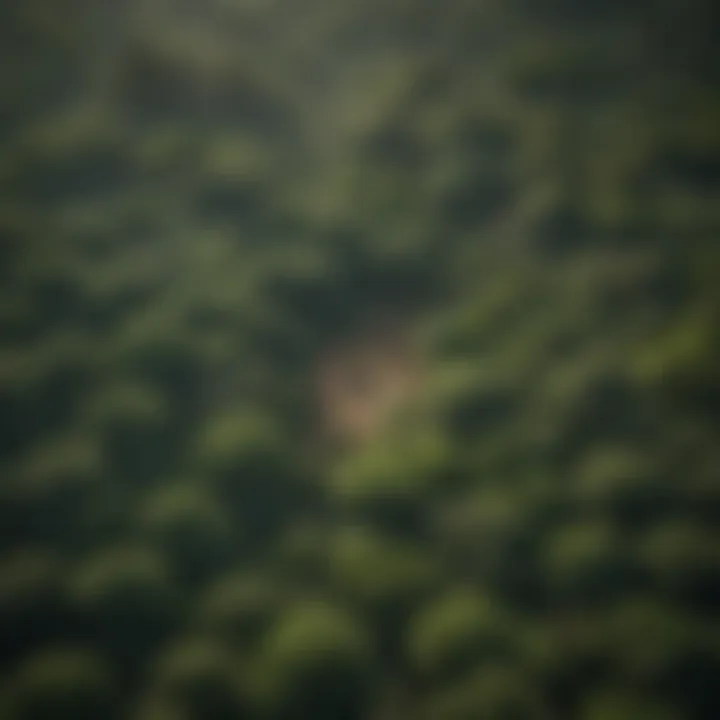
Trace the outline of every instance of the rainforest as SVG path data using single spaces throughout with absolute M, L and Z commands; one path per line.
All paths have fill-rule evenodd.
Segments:
M 125 0 L 8 0 L 0 4 L 0 718 L 10 720 L 717 720 L 720 716 L 720 159 L 720 18 L 712 0 Z

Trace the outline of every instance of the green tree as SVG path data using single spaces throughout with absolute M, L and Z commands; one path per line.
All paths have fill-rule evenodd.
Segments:
M 268 706 L 272 718 L 363 718 L 371 693 L 372 648 L 368 631 L 354 618 L 341 610 L 320 602 L 304 602 L 296 605 L 280 616 L 269 632 L 263 644 L 258 667 L 261 673 L 260 682 L 265 696 L 261 701 Z
M 410 662 L 422 675 L 432 680 L 440 680 L 459 677 L 481 662 L 495 662 L 513 653 L 512 629 L 502 611 L 491 602 L 471 589 L 458 589 L 449 591 L 420 610 L 411 620 L 407 633 L 407 651 Z
M 100 658 L 95 653 L 80 649 L 62 647 L 54 650 L 48 650 L 25 661 L 15 672 L 8 689 L 7 716 L 13 720 L 49 720 L 61 717 L 89 720 L 100 717 L 112 718 L 119 717 L 119 698 L 113 677 Z

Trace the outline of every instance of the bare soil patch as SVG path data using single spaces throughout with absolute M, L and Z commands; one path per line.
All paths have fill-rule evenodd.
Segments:
M 354 445 L 369 439 L 383 429 L 415 393 L 422 377 L 420 355 L 408 329 L 398 323 L 377 323 L 349 338 L 332 343 L 320 356 L 317 367 L 317 387 L 322 438 L 335 443 Z

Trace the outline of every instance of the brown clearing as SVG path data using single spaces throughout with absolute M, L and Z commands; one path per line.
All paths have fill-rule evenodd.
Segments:
M 417 388 L 421 376 L 419 358 L 408 331 L 401 326 L 388 324 L 375 327 L 347 340 L 334 343 L 322 354 L 317 367 L 317 383 L 321 425 L 321 435 L 324 439 L 345 444 L 356 444 L 370 438 L 386 425 L 412 396 Z

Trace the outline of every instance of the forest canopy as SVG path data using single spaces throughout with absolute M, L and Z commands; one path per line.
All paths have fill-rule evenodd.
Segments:
M 720 453 L 717 432 L 720 386 L 720 76 L 717 11 L 710 0 L 616 2 L 593 0 L 348 0 L 134 0 L 25 0 L 0 4 L 0 714 L 15 720 L 718 720 L 720 664 Z

